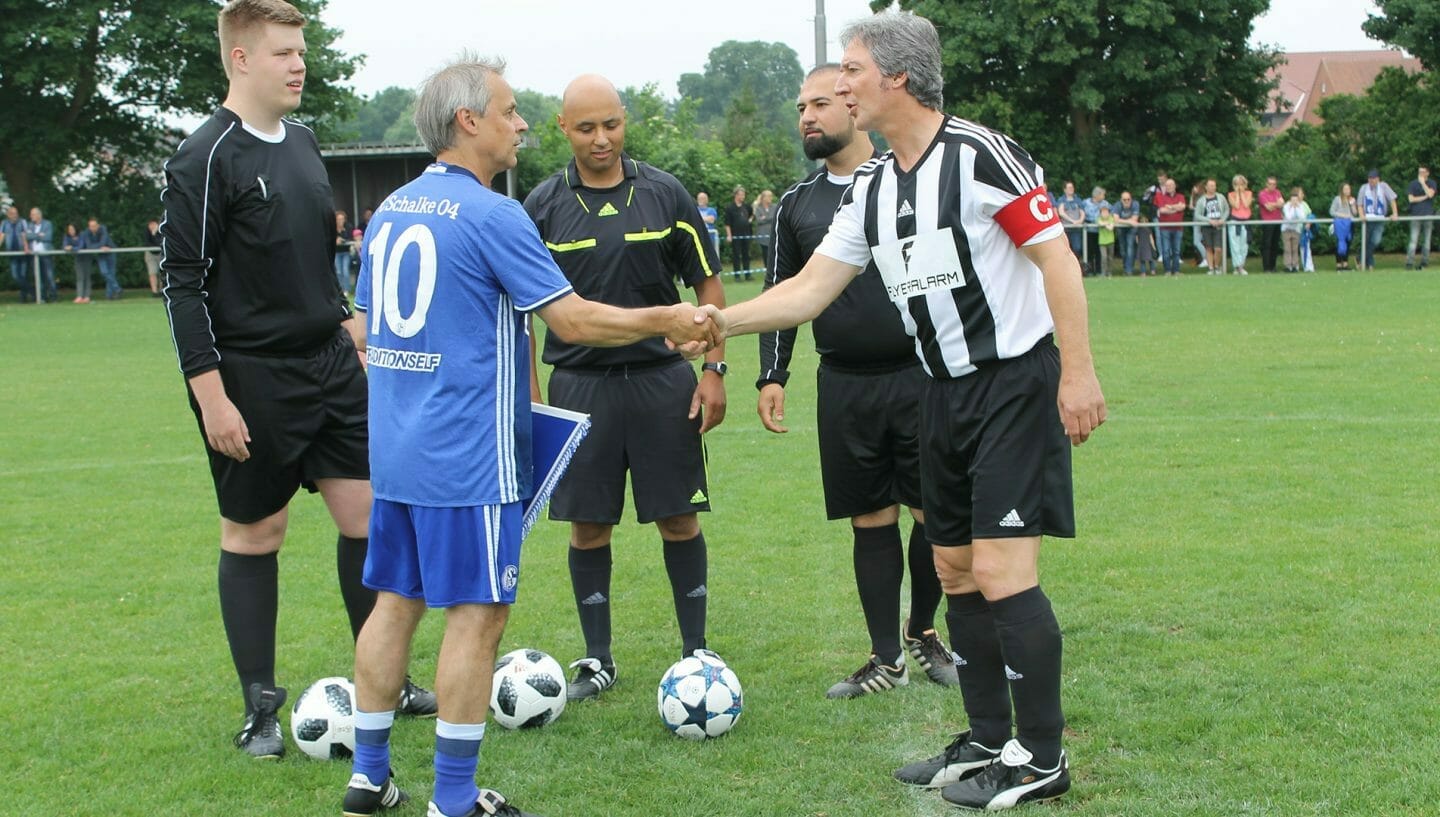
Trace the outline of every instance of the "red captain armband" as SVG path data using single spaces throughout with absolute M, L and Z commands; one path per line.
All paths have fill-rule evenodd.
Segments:
M 1022 246 L 1037 234 L 1051 226 L 1059 223 L 1058 215 L 1042 185 L 1016 199 L 996 213 L 995 220 L 1008 235 L 1017 247 Z

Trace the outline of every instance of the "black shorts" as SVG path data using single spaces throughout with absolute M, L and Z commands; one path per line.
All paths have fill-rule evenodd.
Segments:
M 242 464 L 206 446 L 221 516 L 239 524 L 257 522 L 284 508 L 301 485 L 315 492 L 314 480 L 326 478 L 369 479 L 366 378 L 349 335 L 342 331 L 322 349 L 306 357 L 266 357 L 224 350 L 218 369 L 228 397 L 235 404 L 248 429 L 250 458 Z M 192 393 L 189 401 L 204 441 L 206 432 L 199 406 Z
M 937 545 L 965 545 L 977 538 L 988 539 L 1042 536 L 1073 537 L 1075 533 L 1070 443 L 1063 431 L 1056 404 L 1059 374 L 1059 352 L 1048 337 L 1022 356 L 984 366 L 969 375 L 949 380 L 930 380 L 921 410 L 921 463 L 927 538 Z
M 591 414 L 592 428 L 576 452 L 550 503 L 549 514 L 552 520 L 616 525 L 620 521 L 625 495 L 626 474 L 629 470 L 637 520 L 644 523 L 710 509 L 703 443 L 699 432 L 701 418 L 687 418 L 697 382 L 695 371 L 687 361 L 679 360 L 651 366 L 617 366 L 604 370 L 554 369 L 549 380 L 550 402 L 555 406 Z
M 817 372 L 817 420 L 821 470 L 827 518 L 834 520 L 874 512 L 898 503 L 914 508 L 921 508 L 919 437 L 920 404 L 927 376 L 917 360 L 914 365 L 888 372 L 862 372 L 821 364 Z
M 1202 243 L 1208 250 L 1218 250 L 1222 249 L 1223 243 L 1223 227 L 1218 227 L 1207 224 L 1201 226 L 1201 233 Z

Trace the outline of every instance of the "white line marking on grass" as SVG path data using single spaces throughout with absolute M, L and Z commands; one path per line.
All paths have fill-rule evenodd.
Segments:
M 52 464 L 20 469 L 0 470 L 0 478 L 19 477 L 55 473 L 71 472 L 89 470 L 106 470 L 119 468 L 167 466 L 203 462 L 203 457 L 191 456 L 165 459 L 137 460 L 117 460 Z
M 1376 417 L 1327 414 L 1241 415 L 1210 414 L 1130 415 L 1118 415 L 1111 413 L 1106 422 L 1118 421 L 1123 422 L 1211 422 L 1215 421 L 1230 422 L 1258 422 L 1262 423 L 1313 422 L 1383 426 L 1390 425 L 1423 425 L 1432 426 L 1440 423 L 1440 416 L 1416 416 L 1410 417 L 1380 416 Z

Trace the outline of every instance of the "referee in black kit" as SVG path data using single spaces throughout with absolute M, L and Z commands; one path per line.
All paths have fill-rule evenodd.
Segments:
M 906 652 L 934 683 L 958 685 L 955 662 L 932 628 L 941 590 L 921 510 L 919 410 L 925 379 L 910 336 L 871 266 L 814 319 L 812 328 L 821 360 L 817 375 L 817 412 L 821 470 L 827 518 L 852 520 L 854 577 L 871 642 L 871 658 L 858 670 L 828 689 L 828 698 L 850 698 L 900 687 L 909 681 Z M 857 131 L 845 105 L 834 94 L 839 64 L 818 65 L 807 75 L 796 102 L 806 158 L 824 160 L 823 166 L 782 195 L 776 216 L 774 264 L 764 288 L 794 277 L 821 242 L 856 168 L 877 155 L 868 135 Z M 760 366 L 758 412 L 766 429 L 781 434 L 788 369 L 796 333 L 794 328 L 759 334 Z M 910 615 L 906 621 L 902 648 L 899 599 L 908 555 L 911 574 Z M 901 547 L 899 504 L 907 505 L 914 519 L 907 547 Z
M 164 293 L 178 358 L 207 452 L 221 517 L 219 596 L 222 618 L 245 703 L 246 723 L 235 739 L 236 746 L 256 758 L 279 758 L 285 750 L 277 716 L 287 693 L 275 684 L 275 635 L 278 598 L 278 552 L 286 532 L 288 502 L 301 485 L 320 492 L 338 528 L 337 564 L 340 586 L 353 636 L 359 632 L 376 598 L 362 583 L 371 500 L 367 442 L 367 390 L 358 352 L 366 337 L 331 272 L 334 215 L 329 183 L 314 134 L 301 124 L 281 118 L 299 106 L 305 78 L 304 16 L 285 0 L 232 0 L 219 13 L 218 33 L 230 89 L 222 107 L 184 142 L 166 166 L 165 219 L 161 226 Z M 434 694 L 408 683 L 398 708 L 411 714 L 434 715 Z
M 945 801 L 972 809 L 998 809 L 1059 796 L 1070 788 L 1067 759 L 1061 747 L 1061 633 L 1049 601 L 1039 586 L 1037 564 L 1042 537 L 1075 535 L 1069 446 L 1085 442 L 1107 414 L 1090 352 L 1086 301 L 1079 268 L 1044 189 L 1042 170 L 1020 146 L 1001 134 L 940 112 L 942 95 L 940 40 L 931 22 L 909 13 L 888 12 L 854 22 L 841 33 L 845 51 L 834 93 L 850 108 L 857 128 L 881 133 L 893 150 L 858 169 L 824 240 L 796 277 L 724 312 L 731 334 L 771 331 L 815 318 L 872 260 L 911 335 L 929 378 L 921 410 L 921 461 L 926 528 L 949 604 L 947 618 L 970 730 L 961 733 L 940 755 L 907 765 L 894 774 L 903 783 L 942 788 Z
M 593 427 L 557 488 L 550 506 L 550 518 L 571 522 L 570 575 L 587 655 L 571 664 L 578 670 L 567 691 L 570 700 L 592 699 L 618 680 L 611 645 L 612 534 L 622 515 L 627 469 L 631 478 L 637 521 L 657 524 L 685 656 L 706 646 L 707 546 L 696 513 L 710 508 L 701 435 L 722 422 L 725 411 L 723 343 L 707 353 L 698 381 L 693 367 L 658 338 L 608 350 L 566 344 L 552 333 L 546 336 L 542 360 L 555 367 L 548 385 L 553 405 L 592 414 Z M 565 88 L 558 124 L 571 144 L 573 160 L 530 192 L 524 205 L 561 270 L 581 297 L 624 308 L 678 304 L 677 281 L 694 289 L 699 304 L 725 305 L 718 260 L 699 212 L 681 184 L 673 176 L 623 153 L 626 113 L 614 86 L 603 77 L 584 74 Z M 533 397 L 539 401 L 538 377 L 532 376 Z

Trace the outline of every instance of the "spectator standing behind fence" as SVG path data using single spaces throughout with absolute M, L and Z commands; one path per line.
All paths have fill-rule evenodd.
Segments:
M 160 249 L 164 243 L 159 230 L 159 224 L 157 220 L 151 219 L 147 224 L 143 234 L 142 243 L 147 249 L 142 255 L 147 270 L 150 293 L 152 298 L 160 298 L 159 274 Z
M 1374 255 L 1382 240 L 1386 219 L 1393 220 L 1398 218 L 1397 196 L 1389 185 L 1381 180 L 1378 169 L 1371 169 L 1367 175 L 1367 182 L 1362 188 L 1360 196 L 1361 211 L 1366 223 L 1366 238 L 1363 256 L 1364 267 L 1368 270 L 1374 270 Z
M 1165 184 L 1169 177 L 1167 171 L 1159 170 L 1156 174 L 1156 182 L 1145 190 L 1141 199 L 1142 208 L 1140 213 L 1155 225 L 1151 228 L 1154 235 L 1154 244 L 1158 258 L 1160 250 L 1158 207 L 1155 200 L 1156 196 L 1164 192 Z
M 54 227 L 52 222 L 44 218 L 40 207 L 31 207 L 29 221 L 25 223 L 26 253 L 38 254 L 54 250 Z M 41 275 L 41 290 L 36 296 L 47 303 L 55 301 L 57 297 L 54 275 L 54 262 L 52 256 L 39 255 L 38 259 Z
M 1097 239 L 1099 263 L 1098 274 L 1104 277 L 1109 277 L 1111 272 L 1111 261 L 1116 238 L 1116 218 L 1108 203 L 1102 203 L 1099 207 L 1099 212 L 1096 219 L 1098 235 Z
M 1192 243 L 1198 257 L 1197 268 L 1210 270 L 1210 266 L 1204 238 L 1203 225 L 1198 223 L 1191 226 L 1191 235 Z M 1199 216 L 1199 201 L 1204 195 L 1204 182 L 1201 181 L 1192 186 L 1190 193 L 1190 209 L 1195 213 L 1194 220 L 1198 222 L 1202 220 Z
M 4 221 L 0 221 L 0 252 L 26 252 L 25 223 L 20 220 L 18 208 L 12 205 L 6 208 Z M 34 300 L 33 285 L 26 256 L 8 256 L 10 272 L 19 290 L 21 304 Z
M 1103 187 L 1097 186 L 1092 189 L 1092 196 L 1081 203 L 1085 216 L 1085 222 L 1089 225 L 1086 229 L 1086 238 L 1090 267 L 1086 272 L 1091 275 L 1099 274 L 1099 269 L 1096 265 L 1100 255 L 1098 239 L 1099 238 L 1098 221 L 1099 212 L 1102 206 L 1109 208 L 1109 202 L 1105 199 L 1106 191 Z
M 1218 185 L 1214 178 L 1206 180 L 1204 190 L 1197 200 L 1194 209 L 1194 220 L 1206 222 L 1200 226 L 1202 242 L 1209 268 L 1209 275 L 1223 275 L 1225 270 L 1224 249 L 1223 245 L 1225 224 L 1229 214 L 1229 208 L 1226 199 L 1218 194 Z
M 767 189 L 761 192 L 754 207 L 754 230 L 757 237 L 756 241 L 760 249 L 760 268 L 768 270 L 770 266 L 771 254 L 775 224 L 776 209 L 773 191 Z
M 1305 207 L 1301 198 L 1301 189 L 1295 186 L 1289 199 L 1282 209 L 1283 220 L 1282 229 L 1282 237 L 1284 257 L 1284 271 L 1288 273 L 1300 271 L 1300 239 L 1305 220 Z
M 1129 191 L 1125 190 L 1121 193 L 1119 201 L 1112 211 L 1116 221 L 1115 236 L 1117 251 L 1121 256 L 1124 275 L 1133 275 L 1135 257 L 1138 220 L 1140 213 L 1140 203 L 1134 200 Z
M 79 231 L 73 223 L 66 223 L 61 240 L 61 249 L 72 254 L 75 277 L 75 285 L 76 295 L 72 303 L 80 304 L 89 303 L 93 270 L 93 257 L 74 254 L 80 249 Z
M 1261 221 L 1268 222 L 1262 226 L 1261 237 L 1262 272 L 1275 272 L 1280 238 L 1280 222 L 1283 217 L 1284 195 L 1278 188 L 1278 182 L 1276 176 L 1267 176 L 1265 187 L 1259 192 L 1258 197 Z
M 1416 258 L 1417 246 L 1421 249 L 1419 268 L 1424 269 L 1428 265 L 1433 227 L 1434 201 L 1437 190 L 1437 182 L 1429 177 L 1429 167 L 1420 165 L 1417 172 L 1417 178 L 1411 181 L 1407 190 L 1409 213 L 1412 217 L 1426 217 L 1422 220 L 1411 221 L 1409 239 L 1407 246 L 1406 269 L 1413 269 Z
M 1156 251 L 1155 240 L 1155 232 L 1151 229 L 1146 216 L 1142 214 L 1138 218 L 1138 227 L 1134 234 L 1134 259 L 1136 273 L 1142 276 L 1152 276 L 1156 273 L 1154 260 Z
M 1068 240 L 1073 253 L 1079 258 L 1083 258 L 1083 226 L 1085 219 L 1083 204 L 1076 194 L 1073 181 L 1065 181 L 1063 187 L 1063 194 L 1057 201 L 1057 208 Z
M 1233 267 L 1239 275 L 1248 275 L 1245 265 L 1248 254 L 1249 242 L 1249 226 L 1240 222 L 1252 219 L 1253 192 L 1248 188 L 1248 178 L 1238 174 L 1232 178 L 1232 189 L 1227 195 L 1230 223 L 1228 227 L 1228 242 Z
M 117 300 L 122 297 L 123 291 L 118 282 L 116 271 L 116 257 L 112 251 L 115 247 L 107 228 L 93 216 L 87 220 L 87 228 L 80 232 L 78 239 L 78 250 L 100 250 L 98 254 L 91 256 L 106 284 L 105 300 Z M 85 302 L 89 303 L 89 281 L 87 276 L 87 289 Z
M 725 208 L 725 221 L 726 241 L 731 245 L 732 279 L 737 281 L 743 272 L 745 281 L 752 280 L 749 250 L 754 231 L 753 224 L 753 207 L 746 202 L 746 189 L 742 186 L 737 186 L 733 192 L 732 203 Z
M 335 247 L 332 263 L 337 282 L 342 293 L 350 293 L 350 288 L 351 245 L 353 229 L 349 223 L 346 212 L 338 209 L 335 213 Z
M 1312 209 L 1307 200 L 1303 187 L 1297 187 L 1298 194 L 1302 210 L 1302 223 L 1299 253 L 1300 259 L 1300 270 L 1307 272 L 1315 272 L 1311 248 L 1314 231 L 1313 222 L 1315 217 Z
M 717 222 L 718 218 L 718 210 L 709 204 L 708 192 L 700 191 L 696 197 L 697 207 L 708 230 L 712 245 L 715 249 L 717 257 L 719 254 L 719 238 Z M 720 273 L 717 268 L 716 273 Z
M 1183 229 L 1179 223 L 1183 221 L 1185 212 L 1187 208 L 1185 196 L 1177 191 L 1175 180 L 1167 178 L 1163 184 L 1163 191 L 1155 195 L 1154 200 L 1157 206 L 1157 218 L 1160 224 L 1157 232 L 1162 263 L 1166 275 L 1178 275 L 1180 271 L 1180 257 Z
M 1358 206 L 1349 183 L 1342 183 L 1337 195 L 1333 198 L 1328 212 L 1333 220 L 1331 231 L 1336 240 L 1336 271 L 1351 269 L 1348 258 L 1349 248 L 1352 238 L 1353 220 L 1359 216 Z

